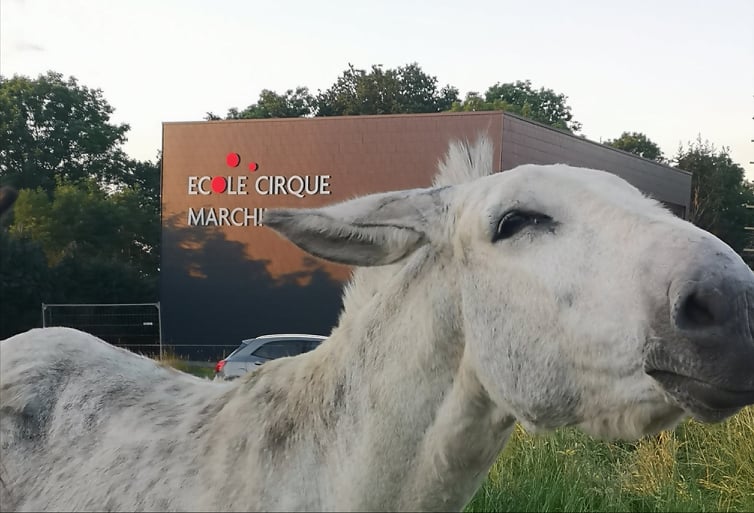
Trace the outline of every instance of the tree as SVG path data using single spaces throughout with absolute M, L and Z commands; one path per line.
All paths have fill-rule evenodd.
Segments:
M 153 301 L 157 294 L 157 265 L 159 224 L 149 206 L 150 200 L 136 187 L 126 187 L 114 192 L 106 192 L 92 179 L 76 184 L 61 184 L 54 190 L 51 198 L 43 188 L 21 190 L 11 212 L 12 221 L 7 232 L 0 233 L 0 261 L 3 271 L 0 281 L 0 293 L 3 299 L 0 333 L 3 337 L 38 325 L 40 303 L 45 302 L 73 303 L 78 302 L 136 302 Z
M 15 75 L 10 79 L 0 77 L 0 179 L 17 188 L 42 188 L 50 195 L 58 182 L 74 183 L 91 177 L 102 183 L 117 183 L 123 168 L 127 166 L 127 159 L 120 147 L 125 140 L 129 126 L 125 124 L 116 125 L 109 122 L 113 109 L 103 97 L 101 90 L 80 86 L 74 77 L 64 80 L 61 74 L 51 71 L 34 79 Z
M 532 86 L 530 80 L 505 83 L 497 83 L 486 90 L 483 100 L 478 92 L 469 92 L 463 102 L 455 102 L 450 110 L 457 111 L 472 111 L 501 110 L 514 113 L 552 127 L 572 133 L 580 130 L 582 126 L 580 122 L 573 120 L 571 108 L 566 102 L 567 96 L 542 87 L 536 91 Z
M 130 302 L 153 301 L 157 293 L 157 274 L 159 270 L 160 216 L 160 155 L 157 162 L 130 160 L 121 149 L 129 125 L 113 125 L 109 120 L 113 110 L 99 91 L 80 86 L 74 77 L 64 81 L 61 74 L 49 72 L 34 80 L 24 77 L 0 78 L 0 180 L 19 189 L 18 197 L 11 211 L 0 220 L 4 229 L 0 235 L 0 261 L 3 271 L 0 277 L 0 294 L 3 298 L 0 332 L 2 337 L 39 325 L 40 302 Z
M 0 232 L 0 295 L 4 299 L 0 318 L 0 339 L 39 325 L 41 302 L 84 303 L 140 302 L 153 301 L 157 294 L 159 224 L 149 206 L 151 200 L 136 187 L 129 187 L 113 192 L 105 192 L 95 181 L 58 185 L 51 197 L 42 188 L 21 190 L 11 212 L 6 217 L 11 219 L 9 230 Z
M 754 226 L 754 210 L 746 209 L 745 204 L 754 204 L 754 185 L 744 180 L 744 169 L 730 158 L 728 149 L 717 150 L 711 143 L 698 137 L 696 141 L 685 147 L 681 146 L 674 160 L 678 168 L 693 173 L 690 208 L 688 214 L 689 221 L 715 235 L 727 243 L 740 254 L 748 242 L 748 236 L 743 226 Z
M 229 108 L 225 119 L 247 119 L 303 117 L 312 115 L 313 111 L 314 96 L 309 92 L 308 88 L 299 86 L 294 90 L 288 89 L 282 95 L 264 88 L 260 94 L 258 102 L 251 105 L 240 111 L 236 108 Z M 204 119 L 210 121 L 223 119 L 212 112 L 207 112 Z
M 373 65 L 370 71 L 356 68 L 351 64 L 330 88 L 318 94 L 314 103 L 316 116 L 354 115 L 439 112 L 448 110 L 458 97 L 458 90 L 448 85 L 438 90 L 436 77 L 428 75 L 414 62 L 405 66 L 384 70 L 381 65 Z
M 645 134 L 638 132 L 623 132 L 619 138 L 612 140 L 607 140 L 604 144 L 611 147 L 632 153 L 647 159 L 659 162 L 666 162 L 661 150 L 658 145 L 649 139 Z
M 87 184 L 71 185 L 61 185 L 55 190 L 52 200 L 43 189 L 21 191 L 14 207 L 14 219 L 9 232 L 18 238 L 28 238 L 40 244 L 50 265 L 54 266 L 70 254 L 85 259 L 95 257 L 118 260 L 140 269 L 144 259 L 142 246 L 145 242 L 143 233 L 149 230 L 153 216 L 151 212 L 144 211 L 140 206 L 142 200 L 137 190 L 129 188 L 113 193 L 106 193 L 93 182 Z
M 41 325 L 41 304 L 51 289 L 50 272 L 41 245 L 27 237 L 23 238 L 13 237 L 4 230 L 0 230 L 0 296 L 2 303 L 0 310 L 0 339 L 4 339 L 12 335 Z
M 314 98 L 309 92 L 308 87 L 298 87 L 294 90 L 289 89 L 281 96 L 270 90 L 263 89 L 257 103 L 251 105 L 236 115 L 238 119 L 269 118 L 281 118 L 302 117 L 311 115 Z
M 112 197 L 113 201 L 119 203 L 124 210 L 130 213 L 134 227 L 131 241 L 133 250 L 131 263 L 137 267 L 142 276 L 148 276 L 155 280 L 159 269 L 161 234 L 161 167 L 162 157 L 160 152 L 157 156 L 156 162 L 146 161 L 130 161 L 121 178 L 122 185 Z

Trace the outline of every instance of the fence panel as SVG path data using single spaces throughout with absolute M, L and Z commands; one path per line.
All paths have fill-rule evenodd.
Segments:
M 101 338 L 111 344 L 148 356 L 164 356 L 162 341 L 160 303 L 103 304 L 42 304 L 42 327 L 61 326 L 75 328 Z

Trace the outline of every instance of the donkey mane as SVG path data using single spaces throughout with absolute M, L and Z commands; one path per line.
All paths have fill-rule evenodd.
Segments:
M 445 155 L 438 163 L 438 171 L 433 180 L 433 186 L 445 186 L 462 184 L 491 174 L 495 171 L 493 166 L 494 150 L 492 143 L 487 134 L 481 134 L 474 145 L 467 138 L 462 141 L 458 140 L 451 142 Z

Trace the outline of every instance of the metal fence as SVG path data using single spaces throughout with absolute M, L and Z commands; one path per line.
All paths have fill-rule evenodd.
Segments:
M 98 337 L 112 344 L 144 355 L 164 357 L 160 303 L 102 304 L 50 304 L 42 303 L 42 327 L 63 326 L 78 329 Z

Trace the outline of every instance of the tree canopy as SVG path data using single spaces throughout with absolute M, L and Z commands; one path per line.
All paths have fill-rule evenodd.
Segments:
M 472 111 L 501 110 L 511 112 L 555 128 L 570 132 L 577 132 L 582 129 L 582 124 L 574 119 L 565 95 L 543 87 L 535 90 L 532 85 L 530 80 L 503 83 L 499 82 L 488 88 L 483 98 L 478 92 L 468 92 L 463 102 L 455 102 L 451 110 L 456 111 Z
M 17 75 L 9 79 L 0 76 L 0 180 L 17 188 L 41 188 L 51 195 L 58 181 L 74 182 L 91 177 L 103 183 L 116 182 L 128 159 L 121 148 L 130 126 L 124 124 L 117 125 L 109 122 L 113 109 L 104 98 L 101 90 L 80 86 L 75 78 L 64 79 L 61 74 L 51 71 L 34 79 Z
M 0 261 L 3 271 L 0 280 L 0 294 L 5 298 L 0 316 L 0 338 L 38 325 L 40 302 L 129 302 L 152 301 L 156 299 L 160 232 L 160 182 L 159 163 L 137 161 L 127 157 L 122 148 L 129 127 L 125 124 L 116 125 L 109 121 L 113 111 L 100 90 L 80 86 L 75 78 L 64 79 L 60 73 L 49 72 L 34 79 L 21 76 L 0 80 L 0 181 L 20 190 L 14 207 L 2 220 L 3 229 L 0 233 Z
M 247 119 L 304 117 L 312 114 L 315 100 L 307 87 L 298 87 L 294 90 L 290 88 L 281 95 L 267 89 L 263 89 L 257 102 L 240 111 L 236 108 L 230 108 L 225 119 Z M 207 113 L 206 120 L 217 120 L 221 118 L 212 113 Z
M 448 110 L 458 97 L 458 90 L 450 85 L 438 89 L 436 77 L 426 74 L 417 63 L 413 63 L 393 69 L 383 69 L 381 65 L 373 65 L 369 71 L 356 68 L 351 64 L 329 89 L 318 94 L 315 100 L 315 115 L 322 116 L 355 115 L 440 112 Z
M 651 140 L 645 134 L 638 132 L 626 132 L 622 133 L 618 139 L 608 140 L 603 144 L 625 151 L 629 152 L 650 160 L 654 160 L 660 162 L 665 162 L 665 159 L 659 146 Z
M 745 226 L 754 226 L 754 210 L 746 208 L 746 204 L 754 204 L 754 184 L 745 180 L 744 169 L 738 164 L 732 161 L 727 148 L 718 149 L 708 141 L 703 141 L 700 136 L 697 140 L 680 147 L 673 161 L 679 168 L 693 173 L 690 205 L 688 216 L 690 222 L 714 234 L 740 253 L 750 242 Z
M 464 100 L 460 100 L 458 88 L 448 85 L 439 88 L 437 77 L 427 74 L 416 62 L 402 66 L 384 69 L 382 65 L 372 65 L 369 70 L 360 69 L 350 64 L 328 89 L 312 94 L 307 87 L 298 86 L 281 94 L 263 88 L 257 102 L 241 110 L 234 107 L 228 110 L 225 119 L 359 115 L 364 115 L 458 111 L 504 110 L 568 132 L 578 132 L 581 128 L 581 123 L 574 120 L 566 95 L 544 87 L 535 89 L 529 80 L 495 84 L 488 88 L 484 96 L 472 91 L 467 94 Z M 223 118 L 209 111 L 205 116 L 205 120 L 218 120 Z
M 412 63 L 408 65 L 385 69 L 380 65 L 373 65 L 370 70 L 359 69 L 350 64 L 333 85 L 324 91 L 312 94 L 307 87 L 299 86 L 279 94 L 264 88 L 257 102 L 241 110 L 231 107 L 226 115 L 227 119 L 355 115 L 411 113 L 426 113 L 447 111 L 458 98 L 458 90 L 450 86 L 439 87 L 437 78 L 424 72 L 418 64 Z M 222 118 L 210 112 L 205 116 L 205 120 L 217 120 Z

